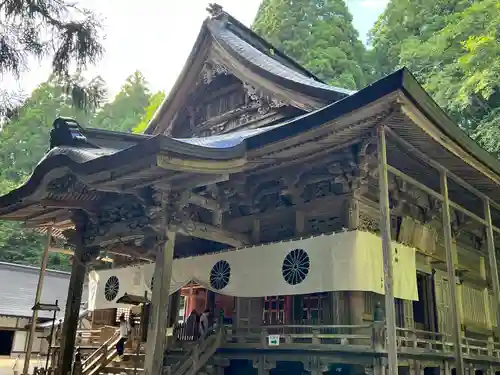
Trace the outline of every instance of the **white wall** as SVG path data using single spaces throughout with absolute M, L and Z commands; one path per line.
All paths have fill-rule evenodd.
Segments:
M 15 329 L 16 327 L 17 321 L 18 323 L 18 318 L 12 317 L 10 317 L 0 316 L 0 329 L 5 328 L 10 329 L 8 328 L 12 328 Z M 19 319 L 20 320 L 22 320 L 23 319 Z
M 14 355 L 21 354 L 15 352 L 24 352 L 25 348 L 25 343 L 27 336 L 28 332 L 26 331 L 19 331 L 19 330 L 15 332 L 13 344 L 12 351 Z

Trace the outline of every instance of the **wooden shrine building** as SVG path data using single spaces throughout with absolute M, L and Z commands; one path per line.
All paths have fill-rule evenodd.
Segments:
M 25 184 L 0 198 L 0 219 L 22 221 L 30 228 L 49 229 L 75 249 L 57 373 L 66 375 L 71 371 L 77 322 L 84 280 L 88 273 L 94 286 L 89 302 L 96 310 L 110 308 L 122 295 L 152 291 L 144 370 L 146 374 L 287 374 L 347 372 L 354 374 L 389 373 L 493 374 L 500 371 L 500 329 L 499 284 L 496 251 L 500 229 L 500 162 L 473 142 L 435 103 L 406 69 L 400 70 L 355 93 L 327 85 L 214 5 L 179 79 L 143 135 L 127 134 L 85 128 L 68 119 L 55 120 L 49 150 Z M 172 295 L 194 283 L 222 305 L 233 322 L 218 326 L 216 336 L 209 344 L 202 340 L 190 351 L 182 351 L 174 364 L 168 364 L 174 348 L 166 352 L 168 327 L 178 313 L 168 305 Z M 105 253 L 122 267 L 90 272 L 96 259 Z M 97 367 L 83 367 L 86 375 L 107 371 Z

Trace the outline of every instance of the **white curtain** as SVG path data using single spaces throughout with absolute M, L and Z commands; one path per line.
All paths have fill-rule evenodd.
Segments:
M 252 247 L 193 257 L 174 260 L 170 292 L 173 293 L 192 281 L 208 289 L 224 295 L 242 297 L 259 297 L 277 295 L 292 295 L 331 291 L 365 291 L 384 294 L 383 264 L 381 239 L 372 233 L 357 231 L 352 231 Z M 150 296 L 154 267 L 154 263 L 141 266 L 99 271 L 92 277 L 97 284 L 93 295 L 94 301 L 88 305 L 96 309 L 120 307 L 115 301 L 125 293 L 142 296 L 146 290 Z M 393 242 L 394 297 L 410 300 L 418 300 L 416 280 L 415 250 L 409 247 Z M 118 292 L 115 294 L 117 279 L 119 283 Z

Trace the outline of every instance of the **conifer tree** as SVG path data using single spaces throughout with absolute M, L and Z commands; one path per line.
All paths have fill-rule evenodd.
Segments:
M 61 0 L 5 0 L 0 2 L 0 77 L 5 74 L 13 74 L 17 79 L 26 71 L 30 58 L 40 59 L 45 58 L 51 58 L 53 76 L 63 85 L 66 92 L 70 95 L 73 105 L 79 108 L 93 109 L 99 106 L 103 98 L 94 89 L 93 85 L 84 85 L 81 80 L 74 80 L 75 75 L 99 59 L 103 51 L 99 38 L 100 24 L 95 15 L 90 10 L 79 7 L 77 3 Z M 0 118 L 14 115 L 21 99 L 20 94 L 0 85 Z
M 369 81 L 370 72 L 366 63 L 365 49 L 352 23 L 352 16 L 343 0 L 263 0 L 253 25 L 253 29 L 277 48 L 301 64 L 320 78 L 333 85 L 352 89 L 364 87 Z

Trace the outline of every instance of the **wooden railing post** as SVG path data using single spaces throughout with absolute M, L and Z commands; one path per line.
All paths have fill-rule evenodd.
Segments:
M 313 335 L 312 340 L 312 344 L 318 344 L 318 346 L 321 342 L 321 339 L 318 337 L 320 333 L 320 330 L 318 329 L 313 329 L 312 332 Z
M 416 332 L 413 330 L 410 331 L 410 336 L 411 344 L 412 348 L 416 349 L 418 345 L 417 340 Z
M 385 337 L 384 339 L 385 326 L 384 322 L 374 322 L 372 326 L 373 343 L 373 347 L 375 351 L 383 351 L 385 347 Z
M 262 328 L 261 333 L 261 344 L 264 349 L 267 345 L 267 341 L 268 333 L 266 328 Z

